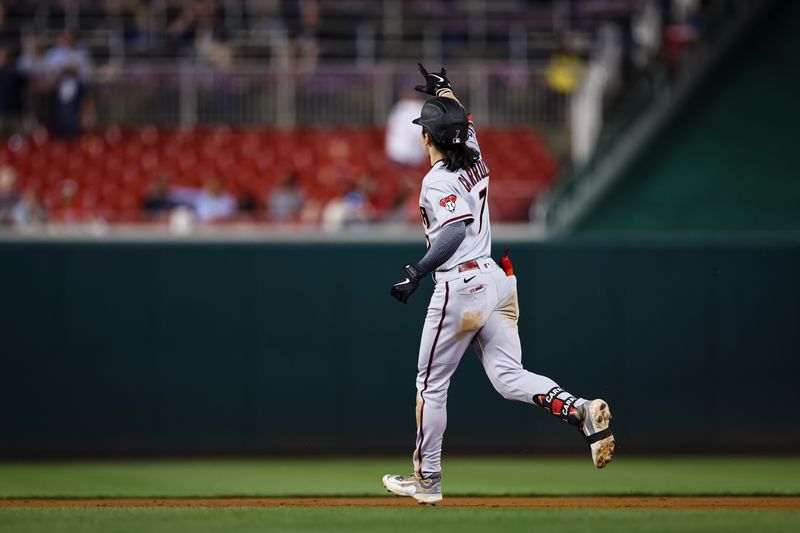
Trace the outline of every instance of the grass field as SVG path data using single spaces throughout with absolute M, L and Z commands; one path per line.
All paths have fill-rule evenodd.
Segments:
M 0 532 L 71 532 L 158 531 L 179 533 L 214 531 L 405 531 L 414 530 L 463 533 L 470 531 L 738 531 L 800 531 L 800 510 L 669 510 L 567 508 L 552 509 L 447 507 L 439 507 L 236 507 L 216 508 L 0 507 Z M 382 473 L 406 473 L 410 467 L 407 459 L 316 459 L 312 460 L 243 460 L 95 462 L 0 464 L 0 498 L 118 498 L 279 497 L 295 496 L 388 498 L 380 484 Z M 593 469 L 588 459 L 521 459 L 451 458 L 446 461 L 443 486 L 446 496 L 542 496 L 731 495 L 800 496 L 800 458 L 623 458 L 601 472 Z
M 158 509 L 8 509 L 0 513 L 0 529 L 16 533 L 131 532 L 199 533 L 221 531 L 240 533 L 271 531 L 296 531 L 301 532 L 334 531 L 364 532 L 415 531 L 457 532 L 532 531 L 597 533 L 628 532 L 738 532 L 797 531 L 800 524 L 797 511 L 666 511 L 567 509 L 487 509 L 435 508 L 406 509 L 384 508 L 310 508 Z

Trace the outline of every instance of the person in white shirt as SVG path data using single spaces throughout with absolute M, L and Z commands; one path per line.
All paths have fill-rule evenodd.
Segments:
M 170 192 L 170 200 L 182 205 L 186 205 L 192 209 L 197 220 L 201 222 L 210 222 L 229 218 L 236 214 L 237 205 L 235 198 L 224 190 L 219 180 L 215 178 L 209 178 L 202 189 L 183 187 L 173 187 Z
M 388 158 L 395 163 L 406 166 L 416 166 L 423 162 L 426 156 L 419 143 L 419 127 L 413 124 L 412 120 L 419 117 L 423 102 L 412 93 L 401 94 L 401 99 L 394 105 L 387 119 L 385 143 L 385 150 Z
M 58 76 L 65 70 L 69 68 L 76 70 L 82 82 L 89 83 L 92 72 L 91 60 L 89 52 L 85 47 L 78 46 L 74 34 L 69 30 L 65 30 L 60 36 L 56 45 L 51 48 L 45 53 L 44 60 L 45 68 L 53 75 Z

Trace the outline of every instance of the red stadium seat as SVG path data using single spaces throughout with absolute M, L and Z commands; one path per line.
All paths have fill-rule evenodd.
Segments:
M 330 129 L 300 128 L 290 131 L 268 129 L 239 131 L 228 127 L 181 130 L 173 130 L 148 127 L 133 132 L 113 127 L 97 134 L 88 134 L 75 143 L 52 140 L 44 130 L 38 130 L 29 139 L 0 145 L 0 161 L 14 165 L 21 177 L 21 186 L 36 189 L 50 209 L 58 209 L 61 216 L 71 219 L 77 213 L 103 216 L 111 220 L 134 220 L 142 198 L 154 181 L 167 176 L 175 185 L 200 186 L 211 175 L 221 178 L 225 187 L 237 194 L 247 192 L 263 203 L 271 190 L 291 172 L 296 172 L 308 197 L 324 203 L 367 175 L 374 180 L 373 205 L 384 209 L 407 183 L 415 187 L 428 168 L 424 163 L 416 170 L 402 168 L 388 161 L 383 152 L 384 136 L 382 130 L 342 128 Z M 480 132 L 480 143 L 491 171 L 493 186 L 490 200 L 495 220 L 526 220 L 532 201 L 555 180 L 557 164 L 542 142 L 532 131 L 522 128 L 499 130 L 485 128 Z M 74 208 L 61 205 L 61 188 L 65 180 L 70 180 L 79 187 Z

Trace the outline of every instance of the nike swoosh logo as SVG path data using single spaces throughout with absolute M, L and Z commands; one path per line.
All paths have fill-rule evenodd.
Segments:
M 436 78 L 440 81 L 444 81 L 444 78 L 435 74 L 429 74 L 432 76 Z
M 404 280 L 399 282 L 393 285 L 396 287 L 410 282 L 410 280 L 409 278 L 405 278 Z
M 464 281 L 466 283 L 467 283 L 474 279 L 477 276 L 473 276 L 469 278 L 465 278 Z

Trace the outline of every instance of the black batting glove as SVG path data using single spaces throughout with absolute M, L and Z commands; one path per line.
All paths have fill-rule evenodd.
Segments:
M 408 299 L 415 291 L 418 288 L 420 280 L 425 277 L 426 274 L 417 266 L 409 264 L 404 267 L 405 272 L 405 276 L 392 285 L 390 292 L 391 296 L 403 303 L 407 303 Z
M 448 79 L 447 78 L 446 70 L 443 66 L 440 73 L 428 73 L 421 63 L 418 63 L 418 67 L 425 80 L 425 85 L 419 85 L 415 87 L 415 90 L 433 96 L 440 96 L 442 92 L 453 90 Z

